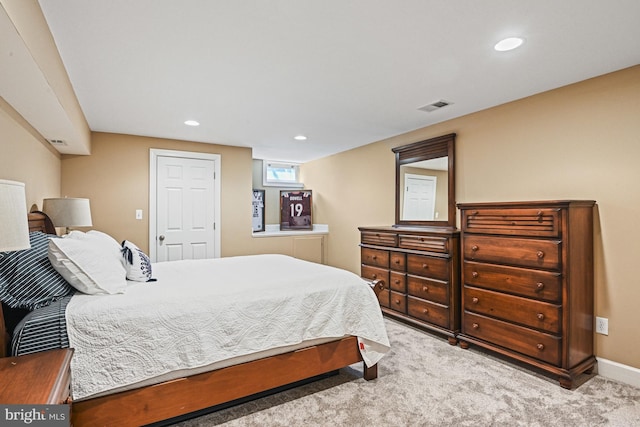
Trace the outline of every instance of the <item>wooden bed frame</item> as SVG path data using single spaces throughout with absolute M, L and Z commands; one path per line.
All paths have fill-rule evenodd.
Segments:
M 337 340 L 278 355 L 136 389 L 72 403 L 72 421 L 74 426 L 138 426 L 158 422 L 205 409 L 337 370 L 362 361 L 356 337 L 350 336 Z M 30 230 L 55 234 L 55 229 L 45 214 L 31 212 L 29 216 Z M 0 308 L 0 338 L 3 350 L 7 344 L 6 335 L 5 318 Z M 377 379 L 377 365 L 367 368 L 363 361 L 363 376 L 365 380 Z M 379 281 L 370 284 L 377 294 L 383 290 L 385 284 Z

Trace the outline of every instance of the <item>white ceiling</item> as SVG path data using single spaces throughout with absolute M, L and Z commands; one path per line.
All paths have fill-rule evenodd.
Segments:
M 180 0 L 39 0 L 91 130 L 252 147 L 254 158 L 305 162 L 449 119 L 640 63 L 640 0 L 454 0 Z M 525 44 L 515 51 L 498 53 L 492 46 L 504 36 L 524 36 Z M 430 114 L 417 109 L 440 99 L 454 103 Z M 184 120 L 196 119 L 202 124 L 196 128 L 183 125 Z M 309 137 L 304 143 L 292 140 L 299 133 Z

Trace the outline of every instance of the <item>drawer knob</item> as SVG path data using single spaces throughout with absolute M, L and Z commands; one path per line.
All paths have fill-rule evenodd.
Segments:
M 544 320 L 545 316 L 543 315 L 545 314 L 539 313 L 538 312 L 537 317 L 540 320 Z
M 398 279 L 396 279 L 395 282 L 395 284 L 400 284 L 400 280 Z
M 373 273 L 375 274 L 372 274 L 372 279 L 376 279 L 377 278 L 377 274 Z
M 377 255 L 373 255 L 372 258 L 374 260 L 378 259 L 377 258 Z
M 477 211 L 473 211 L 472 214 L 473 215 L 478 215 L 479 213 L 479 211 L 475 210 Z
M 477 323 L 473 323 L 472 325 L 473 329 L 479 329 L 479 324 Z
M 422 292 L 427 292 L 429 291 L 429 287 L 427 286 L 423 286 L 422 290 L 424 291 Z
M 479 276 L 478 272 L 474 271 L 472 273 L 472 277 L 475 278 L 477 278 Z
M 536 346 L 538 350 L 542 350 L 540 351 L 544 350 L 545 346 L 543 344 L 539 343 Z
M 423 309 L 423 314 L 428 314 L 429 312 L 430 311 L 426 308 Z
M 400 301 L 401 300 L 397 299 L 394 301 L 396 305 L 400 305 Z
M 423 269 L 427 269 L 430 267 L 426 264 L 423 264 L 422 267 Z
M 537 257 L 540 259 L 544 258 L 545 254 L 543 251 L 538 251 L 537 253 Z
M 479 247 L 477 245 L 473 245 L 471 249 L 472 249 L 473 252 L 478 251 Z
M 537 292 L 538 291 L 539 291 L 543 290 L 545 286 L 544 283 L 540 282 L 539 281 L 536 285 Z
M 394 263 L 399 265 L 400 264 L 400 260 L 398 259 L 397 259 L 393 262 L 396 262 Z
M 480 301 L 479 300 L 477 297 L 473 297 L 472 300 L 473 303 L 476 304 Z

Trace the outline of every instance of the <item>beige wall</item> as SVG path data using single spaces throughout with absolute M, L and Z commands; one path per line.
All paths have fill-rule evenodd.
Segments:
M 250 149 L 245 148 L 108 133 L 92 133 L 92 156 L 76 156 L 64 155 L 62 159 L 62 196 L 90 198 L 94 228 L 110 234 L 119 241 L 126 239 L 135 243 L 148 253 L 149 229 L 149 152 L 151 148 L 221 154 L 221 223 L 218 228 L 221 233 L 221 256 L 230 256 L 245 253 L 251 244 L 252 157 Z M 135 209 L 143 209 L 143 220 L 135 220 Z
M 390 148 L 453 132 L 457 133 L 456 148 L 456 189 L 458 202 L 525 200 L 588 199 L 597 201 L 595 231 L 595 315 L 609 318 L 609 336 L 596 335 L 596 355 L 640 369 L 640 312 L 636 306 L 640 298 L 640 279 L 633 268 L 638 261 L 637 243 L 640 239 L 640 228 L 634 220 L 640 215 L 640 166 L 640 65 L 425 128 L 303 165 L 302 172 L 305 184 L 314 190 L 315 222 L 330 224 L 329 263 L 358 273 L 360 261 L 358 225 L 391 225 L 394 220 L 394 158 Z
M 25 183 L 26 198 L 28 211 L 34 203 L 40 210 L 42 206 L 42 199 L 49 197 L 58 197 L 60 190 L 60 179 L 61 163 L 60 156 L 19 114 L 0 97 L 0 179 L 7 179 Z

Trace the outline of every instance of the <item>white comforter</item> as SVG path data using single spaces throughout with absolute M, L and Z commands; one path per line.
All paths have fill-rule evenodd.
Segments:
M 360 277 L 344 270 L 299 260 L 281 255 L 258 255 L 205 260 L 178 261 L 153 264 L 153 275 L 158 282 L 140 283 L 132 282 L 123 295 L 75 295 L 68 306 L 66 313 L 70 346 L 76 350 L 72 361 L 72 395 L 76 400 L 153 378 L 172 371 L 200 367 L 216 362 L 273 348 L 296 344 L 312 339 L 353 335 L 359 337 L 363 359 L 368 366 L 375 364 L 389 350 L 389 343 L 378 302 L 373 292 Z

